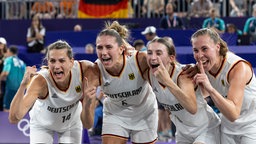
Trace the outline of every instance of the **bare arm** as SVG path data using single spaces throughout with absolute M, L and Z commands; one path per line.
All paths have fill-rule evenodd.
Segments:
M 232 69 L 229 75 L 230 88 L 229 89 L 227 95 L 227 99 L 220 98 L 219 97 L 219 96 L 212 95 L 212 91 L 210 94 L 215 104 L 219 109 L 221 113 L 225 116 L 231 121 L 235 121 L 240 115 L 242 105 L 243 101 L 245 87 L 247 82 L 249 81 L 252 76 L 252 72 L 249 66 L 243 62 L 240 62 Z M 217 92 L 213 91 L 214 94 Z M 240 78 L 243 77 L 243 79 Z
M 142 14 L 146 14 L 148 9 L 148 3 L 149 5 L 148 0 L 144 0 L 143 2 L 142 9 Z
M 237 14 L 237 16 L 244 16 L 244 15 L 247 10 L 247 1 L 246 0 L 242 0 L 243 2 L 243 8 L 239 8 L 236 4 L 234 0 L 230 0 L 230 4 L 232 8 L 233 9 L 234 9 Z
M 197 112 L 196 96 L 195 93 L 194 88 L 194 84 L 193 84 L 191 79 L 187 78 L 188 77 L 184 75 L 180 75 L 178 79 L 178 84 L 180 85 L 175 84 L 172 79 L 166 80 L 166 85 L 171 93 L 174 95 L 179 102 L 189 113 L 194 114 Z
M 213 88 L 205 74 L 201 75 L 202 74 L 194 76 L 198 81 L 197 82 L 201 81 L 200 82 L 209 93 L 212 99 L 217 107 L 224 116 L 232 122 L 236 120 L 240 115 L 242 105 L 243 101 L 244 91 L 246 84 L 250 79 L 252 76 L 252 72 L 250 67 L 246 63 L 242 62 L 240 62 L 231 70 L 229 76 L 229 80 L 230 86 L 227 94 L 227 98 L 225 98 L 214 88 Z M 204 70 L 200 67 L 200 71 Z M 243 79 L 240 78 L 243 77 Z
M 160 7 L 157 8 L 155 12 L 159 14 L 163 12 L 164 12 L 164 4 L 165 6 L 164 0 L 160 0 L 159 3 L 160 3 Z
M 138 61 L 139 65 L 143 78 L 147 80 L 149 78 L 145 77 L 145 74 L 149 68 L 148 64 L 147 63 L 147 58 L 146 60 L 147 53 L 143 52 L 138 52 Z
M 192 81 L 193 80 L 187 77 L 189 76 L 185 75 L 180 75 L 178 78 L 178 84 L 175 83 L 170 76 L 169 72 L 168 71 L 169 68 L 165 68 L 160 58 L 158 56 L 157 58 L 160 65 L 158 67 L 156 71 L 153 71 L 154 76 L 156 77 L 159 82 L 168 87 L 169 91 L 174 95 L 179 102 L 186 110 L 192 114 L 194 114 L 198 111 L 197 110 L 196 98 L 194 90 L 194 85 Z
M 99 85 L 99 71 L 97 65 L 92 63 L 88 61 L 83 61 L 83 69 L 85 77 L 83 80 L 83 100 L 82 105 L 83 103 L 83 108 L 80 116 L 84 127 L 88 129 L 92 127 L 94 122 L 94 115 L 96 100 L 96 90 Z
M 23 118 L 26 113 L 27 113 L 34 103 L 38 97 L 46 96 L 47 93 L 47 89 L 43 94 L 43 89 L 47 88 L 46 82 L 44 78 L 43 77 L 39 75 L 34 77 L 31 81 L 31 78 L 35 75 L 36 75 L 36 68 L 34 67 L 28 67 L 26 68 L 26 72 L 25 74 L 18 90 L 13 99 L 11 103 L 9 115 L 9 119 L 10 123 L 16 123 Z M 29 85 L 28 89 L 27 89 L 28 83 Z
M 234 0 L 230 0 L 230 4 L 233 9 L 237 12 L 239 12 L 239 10 L 237 6 L 236 5 Z
M 194 87 L 195 87 L 193 82 L 191 78 L 190 78 L 186 75 L 180 75 L 178 79 L 178 82 L 177 87 L 178 85 L 176 92 L 172 92 L 171 89 L 174 90 L 176 89 L 169 88 L 170 91 L 174 94 L 181 104 L 186 110 L 192 114 L 195 114 L 197 111 L 197 104 L 195 91 Z

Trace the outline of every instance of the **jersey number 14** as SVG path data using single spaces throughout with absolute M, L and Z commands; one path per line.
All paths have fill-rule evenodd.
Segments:
M 66 116 L 62 116 L 62 121 L 63 123 L 68 120 L 70 120 L 71 116 L 71 113 L 70 113 Z

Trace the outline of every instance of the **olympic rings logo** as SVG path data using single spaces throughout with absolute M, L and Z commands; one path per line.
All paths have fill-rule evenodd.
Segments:
M 18 128 L 24 135 L 25 136 L 29 137 L 30 133 L 29 132 L 30 124 L 28 119 L 21 119 L 18 123 L 17 128 L 18 126 Z

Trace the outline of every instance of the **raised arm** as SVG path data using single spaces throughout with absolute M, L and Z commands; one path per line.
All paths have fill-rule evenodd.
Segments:
M 145 74 L 149 68 L 149 67 L 147 63 L 147 57 L 146 59 L 147 53 L 143 52 L 138 52 L 137 58 L 138 58 L 139 67 L 141 71 L 142 75 L 145 80 L 149 79 L 148 78 L 144 76 L 147 76 L 147 74 Z
M 178 84 L 175 83 L 170 76 L 168 71 L 166 70 L 169 68 L 165 68 L 160 58 L 158 57 L 157 56 L 158 61 L 160 65 L 159 65 L 157 70 L 153 72 L 154 75 L 160 83 L 168 87 L 169 91 L 174 95 L 179 102 L 189 113 L 194 114 L 197 112 L 197 108 L 196 97 L 194 89 L 194 85 L 192 81 L 192 79 L 188 78 L 188 76 L 184 74 L 183 75 L 179 75 L 178 80 Z
M 252 76 L 252 71 L 249 65 L 244 62 L 241 62 L 237 64 L 230 72 L 228 82 L 229 80 L 230 86 L 227 94 L 227 98 L 223 100 L 222 97 L 220 100 L 218 94 L 215 90 L 214 92 L 213 96 L 211 92 L 210 94 L 215 104 L 223 115 L 229 119 L 230 121 L 234 121 L 239 118 L 243 101 L 245 87 L 246 85 L 250 80 Z M 218 96 L 214 95 L 215 94 L 217 94 L 217 95 Z
M 25 73 L 22 81 L 18 90 L 13 99 L 11 103 L 9 114 L 9 119 L 10 123 L 18 123 L 25 115 L 30 109 L 33 105 L 35 101 L 36 101 L 38 97 L 45 97 L 47 93 L 47 85 L 45 80 L 41 75 L 37 75 L 36 71 L 36 67 L 30 67 L 28 66 Z
M 213 88 L 204 72 L 201 62 L 199 62 L 199 65 L 201 73 L 196 75 L 194 80 L 198 83 L 203 84 L 201 85 L 207 90 L 211 97 L 214 102 L 214 103 L 223 115 L 232 122 L 239 118 L 243 101 L 245 87 L 246 85 L 250 80 L 252 76 L 252 71 L 249 65 L 244 62 L 239 62 L 229 73 L 228 80 L 230 84 L 230 86 L 227 94 L 225 99 L 215 88 Z M 243 77 L 242 79 L 240 78 Z
M 83 124 L 84 128 L 86 128 L 88 129 L 92 127 L 94 122 L 94 113 L 96 101 L 96 90 L 99 85 L 99 72 L 98 67 L 97 65 L 92 63 L 92 62 L 87 61 L 83 61 L 83 70 L 84 74 L 83 83 L 83 100 L 82 105 L 83 103 L 83 108 L 81 114 L 81 120 Z

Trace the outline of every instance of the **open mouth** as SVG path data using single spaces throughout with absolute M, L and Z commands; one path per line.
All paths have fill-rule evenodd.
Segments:
M 152 64 L 151 67 L 154 68 L 158 67 L 160 64 Z
M 59 78 L 65 73 L 61 71 L 62 72 L 54 72 L 54 75 L 58 78 Z
M 111 60 L 111 58 L 102 58 L 102 61 L 105 62 Z
M 201 61 L 202 63 L 202 65 L 206 65 L 209 61 L 207 60 Z

